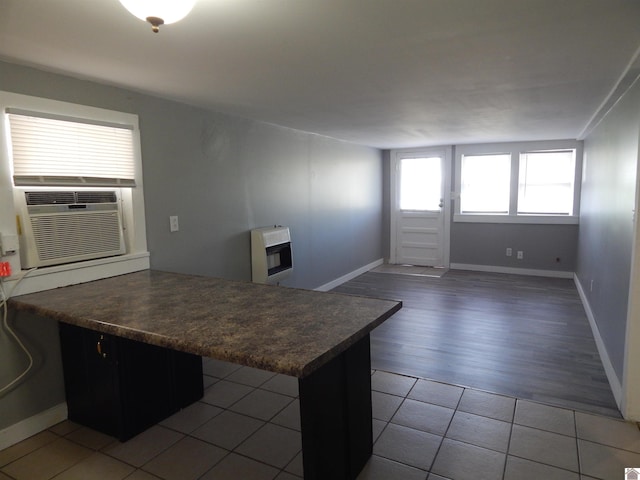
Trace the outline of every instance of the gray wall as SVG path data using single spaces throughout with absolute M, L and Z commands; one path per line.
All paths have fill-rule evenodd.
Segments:
M 550 225 L 465 223 L 451 221 L 451 244 L 450 259 L 452 263 L 456 263 L 544 270 L 571 272 L 575 271 L 578 225 Z M 508 247 L 513 248 L 513 256 L 508 258 L 505 254 Z M 523 260 L 518 260 L 515 253 L 523 250 Z
M 216 276 L 232 279 L 251 280 L 249 229 L 281 223 L 291 228 L 295 273 L 282 284 L 304 288 L 320 286 L 382 257 L 382 161 L 380 151 L 306 133 L 229 116 L 125 90 L 16 65 L 0 62 L 0 90 L 139 114 L 143 163 L 147 234 L 152 268 Z M 0 400 L 0 429 L 61 401 L 58 342 L 55 329 L 43 329 L 37 340 L 30 326 L 25 336 L 41 350 L 41 365 L 54 370 L 49 382 L 43 382 L 40 376 L 34 376 Z M 18 368 L 16 356 L 8 347 L 0 350 L 0 381 L 12 375 Z M 179 215 L 180 232 L 169 233 L 169 215 Z M 18 314 L 17 325 L 32 324 L 34 319 Z M 15 406 L 32 403 L 34 407 L 29 409 Z
M 578 245 L 577 276 L 584 290 L 601 336 L 618 378 L 622 380 L 624 360 L 625 336 L 633 242 L 633 213 L 636 206 L 636 192 L 640 123 L 640 84 L 636 84 L 615 106 L 593 132 L 586 138 L 584 146 L 585 156 L 583 171 L 580 228 Z
M 282 284 L 306 288 L 316 287 L 381 258 L 381 202 L 382 172 L 380 152 L 318 136 L 278 127 L 171 105 L 171 111 L 147 117 L 140 112 L 148 242 L 152 268 L 249 280 L 251 276 L 249 230 L 258 227 L 279 224 L 291 227 L 295 273 Z M 169 233 L 168 215 L 179 215 L 180 232 Z
M 0 430 L 63 402 L 65 398 L 59 344 L 57 340 L 57 322 L 30 314 L 9 312 L 8 322 L 28 349 L 33 358 L 33 365 L 26 380 L 0 398 Z M 17 346 L 14 340 L 7 334 L 3 327 L 0 337 L 0 387 L 5 386 L 23 372 L 29 364 L 27 355 Z

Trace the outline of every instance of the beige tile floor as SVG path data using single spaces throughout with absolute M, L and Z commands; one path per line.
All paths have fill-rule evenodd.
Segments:
M 374 454 L 357 480 L 561 480 L 615 480 L 624 478 L 624 467 L 640 467 L 640 432 L 636 424 L 461 387 L 379 371 L 372 374 Z M 113 480 L 190 480 L 293 480 L 302 478 L 301 447 L 296 379 L 223 362 L 204 360 L 206 394 L 203 399 L 125 443 L 84 427 L 66 421 L 0 452 L 0 480 Z

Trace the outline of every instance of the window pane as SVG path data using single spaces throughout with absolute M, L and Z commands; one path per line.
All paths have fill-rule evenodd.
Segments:
M 440 202 L 442 197 L 441 186 L 442 182 L 441 171 L 441 157 L 429 157 L 427 158 L 405 158 L 400 160 L 400 209 L 405 210 L 426 210 L 431 211 L 440 210 Z
M 511 154 L 498 154 L 496 155 L 466 155 L 462 157 L 461 166 L 461 184 L 460 203 L 461 213 L 509 214 L 509 207 L 511 159 Z
M 571 215 L 573 211 L 574 183 L 575 171 L 575 150 L 564 150 L 562 151 L 528 152 L 520 154 L 518 201 L 518 214 L 544 214 Z

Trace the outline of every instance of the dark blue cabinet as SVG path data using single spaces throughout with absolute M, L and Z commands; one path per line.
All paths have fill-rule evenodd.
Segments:
M 125 441 L 167 417 L 201 398 L 203 394 L 202 371 L 202 360 L 199 356 L 160 347 L 67 324 L 60 323 L 59 328 L 69 421 L 73 421 Z

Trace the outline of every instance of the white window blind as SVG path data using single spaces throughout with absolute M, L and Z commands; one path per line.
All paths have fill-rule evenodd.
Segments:
M 55 186 L 102 186 L 131 187 L 135 186 L 134 152 L 133 130 L 131 126 L 86 121 L 81 119 L 69 119 L 7 109 L 9 119 L 14 182 L 16 186 L 50 185 Z

